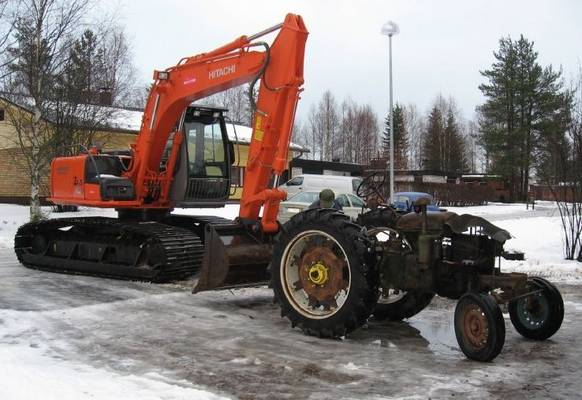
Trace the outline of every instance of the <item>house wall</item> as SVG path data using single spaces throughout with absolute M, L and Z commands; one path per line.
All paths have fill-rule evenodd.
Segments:
M 14 127 L 7 121 L 8 117 L 7 112 L 5 120 L 0 122 L 0 202 L 27 204 L 30 196 L 30 180 L 27 166 L 25 160 L 17 146 L 15 139 L 16 135 Z M 101 146 L 103 150 L 122 150 L 129 149 L 129 145 L 135 142 L 137 137 L 136 133 L 128 132 L 114 132 L 103 131 L 95 133 L 93 143 Z M 249 145 L 245 144 L 235 145 L 235 162 L 231 169 L 233 179 L 230 199 L 239 200 L 242 194 L 243 177 L 248 158 Z M 41 191 L 41 197 L 49 196 L 49 173 L 47 169 Z M 288 156 L 288 162 L 294 157 L 294 152 L 290 150 Z M 10 105 L 0 104 L 0 107 L 10 107 Z

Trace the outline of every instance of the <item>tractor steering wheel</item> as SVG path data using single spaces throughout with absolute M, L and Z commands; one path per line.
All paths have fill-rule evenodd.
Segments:
M 369 197 L 375 197 L 379 199 L 381 203 L 385 203 L 386 199 L 382 193 L 384 187 L 386 183 L 386 176 L 383 172 L 377 171 L 366 177 L 362 181 L 357 188 L 356 192 L 357 196 L 363 198 L 367 201 Z M 376 179 L 377 176 L 380 179 Z

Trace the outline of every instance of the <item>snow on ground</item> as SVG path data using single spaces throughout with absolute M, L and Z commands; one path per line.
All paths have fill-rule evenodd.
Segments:
M 582 282 L 582 263 L 575 261 L 563 260 L 563 236 L 559 214 L 555 204 L 551 202 L 538 202 L 534 210 L 527 210 L 524 204 L 514 204 L 492 203 L 486 206 L 464 207 L 448 207 L 447 210 L 462 214 L 471 214 L 484 217 L 512 234 L 514 238 L 506 243 L 506 249 L 512 249 L 526 252 L 526 261 L 502 261 L 503 271 L 526 272 L 547 278 L 551 280 L 563 282 Z M 0 204 L 0 248 L 13 248 L 13 238 L 19 226 L 28 220 L 28 207 L 15 205 Z M 190 209 L 176 209 L 173 213 L 193 215 L 211 215 L 234 219 L 238 214 L 239 205 L 235 204 L 228 204 L 224 208 Z M 50 218 L 73 217 L 96 215 L 115 217 L 116 211 L 109 209 L 101 209 L 81 208 L 79 212 L 73 213 L 50 213 L 50 207 L 43 208 Z
M 0 204 L 0 249 L 5 248 L 13 248 L 14 241 L 14 237 L 19 226 L 27 222 L 29 218 L 29 207 L 10 204 Z M 223 208 L 185 209 L 176 209 L 173 213 L 188 215 L 209 215 L 218 216 L 229 219 L 234 219 L 238 214 L 239 208 L 238 204 L 228 204 Z M 51 207 L 43 207 L 43 212 L 50 218 L 61 218 L 76 217 L 95 216 L 116 217 L 118 213 L 113 209 L 104 209 L 80 207 L 78 212 L 66 213 L 61 213 L 51 212 Z
M 514 261 L 502 260 L 502 271 L 522 272 L 546 278 L 552 281 L 575 283 L 582 282 L 582 263 L 572 260 L 565 260 L 563 254 L 564 246 L 561 219 L 555 203 L 541 201 L 536 203 L 535 209 L 528 208 L 523 204 L 513 204 L 493 203 L 486 206 L 468 207 L 449 207 L 448 210 L 461 214 L 471 214 L 483 217 L 500 227 L 510 232 L 513 238 L 506 243 L 505 249 L 525 252 L 525 261 Z
M 65 400 L 101 399 L 148 400 L 160 399 L 217 400 L 227 398 L 216 395 L 204 390 L 194 388 L 192 384 L 184 380 L 176 381 L 170 381 L 157 373 L 148 373 L 142 376 L 137 376 L 132 374 L 124 375 L 111 371 L 95 368 L 88 365 L 64 360 L 55 361 L 53 357 L 43 355 L 38 348 L 22 345 L 13 345 L 6 347 L 0 347 L 0 372 L 2 387 L 0 391 L 6 394 L 10 400 L 46 399 Z M 35 380 L 31 385 L 31 378 Z

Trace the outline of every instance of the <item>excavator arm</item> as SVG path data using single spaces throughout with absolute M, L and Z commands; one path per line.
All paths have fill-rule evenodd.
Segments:
M 283 23 L 251 36 L 242 36 L 232 42 L 210 52 L 183 59 L 176 66 L 154 73 L 155 82 L 150 92 L 137 141 L 133 148 L 133 158 L 127 175 L 134 183 L 138 202 L 142 207 L 154 188 L 159 194 L 155 202 L 150 202 L 146 207 L 168 207 L 172 168 L 160 172 L 160 162 L 169 136 L 186 107 L 194 101 L 242 84 L 260 79 L 260 86 L 253 118 L 253 130 L 240 207 L 240 218 L 247 221 L 257 221 L 261 207 L 265 205 L 261 221 L 262 231 L 275 232 L 278 228 L 276 217 L 280 201 L 285 200 L 285 193 L 275 188 L 267 188 L 274 174 L 276 183 L 286 167 L 288 151 L 296 107 L 303 82 L 303 65 L 305 44 L 308 33 L 300 15 L 288 14 Z M 271 46 L 263 42 L 253 42 L 258 38 L 276 30 L 280 30 Z M 175 165 L 178 152 L 173 152 L 167 164 Z

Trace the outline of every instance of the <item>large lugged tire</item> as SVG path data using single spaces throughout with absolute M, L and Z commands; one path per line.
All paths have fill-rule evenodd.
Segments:
M 494 359 L 500 352 L 503 347 L 505 339 L 505 324 L 501 310 L 493 297 L 487 294 L 468 293 L 462 296 L 456 306 L 454 320 L 455 333 L 460 347 L 464 354 L 470 359 L 486 362 Z
M 535 340 L 545 340 L 555 334 L 559 329 L 563 320 L 564 314 L 564 306 L 562 296 L 556 287 L 548 281 L 542 278 L 534 277 L 530 283 L 530 290 L 542 289 L 542 292 L 529 296 L 510 301 L 508 308 L 511 321 L 516 330 L 524 337 Z
M 379 298 L 373 313 L 375 320 L 383 320 L 398 321 L 409 318 L 419 313 L 430 304 L 435 294 L 431 292 L 416 290 L 411 290 L 413 291 L 401 292 L 397 295 L 391 295 L 385 300 L 381 297 Z
M 374 308 L 377 297 L 377 274 L 374 268 L 374 258 L 371 252 L 370 243 L 359 225 L 352 223 L 346 215 L 330 209 L 316 209 L 303 212 L 295 216 L 283 226 L 276 239 L 271 266 L 272 284 L 276 298 L 281 308 L 281 315 L 288 318 L 294 326 L 300 327 L 305 333 L 321 337 L 334 338 L 343 336 L 364 324 Z

